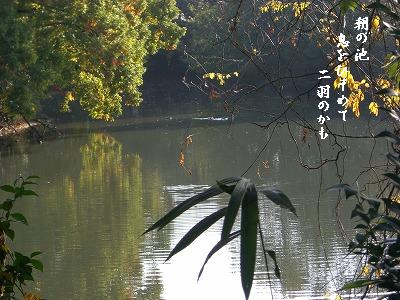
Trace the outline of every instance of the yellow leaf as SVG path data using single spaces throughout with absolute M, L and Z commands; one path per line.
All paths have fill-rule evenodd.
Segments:
M 336 89 L 340 86 L 339 85 L 341 80 L 341 77 L 337 77 L 333 84 L 335 90 Z
M 192 137 L 194 135 L 188 135 L 185 139 L 186 146 L 188 146 L 193 142 Z
M 38 296 L 34 294 L 30 293 L 24 295 L 24 300 L 39 300 L 42 299 Z
M 389 88 L 391 85 L 389 81 L 385 79 L 381 78 L 382 79 L 379 79 L 377 83 L 378 83 L 378 85 L 382 88 Z
M 366 265 L 362 268 L 361 273 L 361 275 L 364 276 L 368 276 L 370 271 L 370 269 L 368 265 Z M 371 105 L 373 102 L 370 104 L 370 108 L 371 106 Z
M 68 102 L 74 101 L 75 99 L 71 91 L 68 91 L 65 96 L 65 101 Z
M 382 269 L 377 269 L 375 272 L 375 274 L 376 278 L 380 278 L 384 273 Z
M 213 79 L 214 78 L 216 74 L 212 72 L 211 73 L 207 73 L 203 75 L 203 79 L 208 78 Z
M 183 152 L 184 151 L 181 151 L 179 157 L 179 164 L 182 168 L 183 167 L 185 162 L 185 158 Z
M 376 15 L 375 15 L 373 19 L 372 18 L 371 26 L 373 31 L 377 31 L 380 24 L 380 17 Z
M 376 115 L 374 116 L 378 116 L 378 104 L 375 102 L 371 102 L 368 107 L 371 114 Z

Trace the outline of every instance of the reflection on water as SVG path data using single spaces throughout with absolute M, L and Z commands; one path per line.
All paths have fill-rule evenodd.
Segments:
M 164 264 L 170 250 L 195 223 L 226 204 L 227 198 L 221 195 L 195 207 L 161 231 L 141 237 L 141 233 L 169 209 L 191 196 L 205 189 L 217 179 L 241 174 L 262 148 L 267 134 L 248 125 L 234 125 L 228 135 L 226 126 L 192 128 L 193 144 L 188 147 L 186 161 L 193 173 L 190 177 L 179 167 L 177 160 L 181 142 L 187 129 L 118 131 L 111 134 L 95 133 L 62 139 L 0 156 L 1 183 L 10 181 L 18 174 L 34 174 L 42 177 L 38 190 L 41 200 L 27 199 L 17 207 L 26 214 L 31 226 L 18 228 L 16 247 L 21 251 L 42 250 L 45 272 L 37 275 L 38 282 L 35 287 L 45 299 L 165 299 L 169 300 L 190 299 L 243 299 L 240 280 L 239 239 L 224 248 L 211 259 L 197 284 L 197 274 L 208 252 L 219 239 L 221 223 L 212 226 L 206 235 Z M 261 253 L 258 257 L 252 299 L 271 299 L 271 291 L 276 299 L 321 299 L 331 296 L 356 270 L 356 263 L 346 256 L 345 242 L 337 228 L 335 218 L 336 196 L 324 192 L 320 201 L 320 226 L 317 217 L 317 194 L 320 176 L 318 172 L 305 171 L 297 162 L 297 153 L 290 142 L 289 135 L 282 130 L 261 156 L 259 162 L 246 174 L 260 187 L 273 187 L 281 189 L 291 197 L 299 215 L 298 219 L 261 197 L 260 212 L 267 248 L 276 250 L 282 274 L 281 282 L 273 278 L 273 265 L 269 266 L 272 282 L 267 283 L 267 275 Z M 367 161 L 368 142 L 361 141 L 347 153 L 349 161 L 358 161 L 357 165 L 347 171 L 350 179 Z M 318 152 L 304 144 L 304 160 L 311 163 L 318 158 Z M 338 182 L 332 169 L 325 168 L 323 187 Z M 348 221 L 351 203 L 345 203 L 341 210 L 345 228 L 348 232 L 352 226 Z

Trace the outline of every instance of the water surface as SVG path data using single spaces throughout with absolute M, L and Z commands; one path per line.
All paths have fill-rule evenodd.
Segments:
M 169 128 L 114 130 L 106 132 L 91 131 L 84 123 L 79 134 L 28 147 L 21 146 L 0 156 L 0 183 L 10 182 L 19 174 L 40 176 L 40 183 L 37 189 L 40 199 L 23 199 L 17 206 L 28 218 L 30 226 L 18 226 L 15 249 L 24 253 L 41 250 L 45 268 L 43 273 L 36 275 L 37 283 L 33 288 L 45 299 L 164 299 L 168 300 L 193 299 L 244 299 L 240 280 L 239 239 L 226 246 L 209 261 L 199 282 L 196 277 L 208 252 L 219 239 L 221 222 L 214 226 L 189 247 L 164 264 L 169 252 L 179 240 L 196 222 L 227 204 L 228 197 L 220 195 L 194 207 L 161 231 L 142 236 L 143 231 L 174 206 L 225 177 L 240 176 L 258 155 L 271 133 L 248 123 L 230 125 L 208 122 L 191 126 L 185 123 Z M 327 193 L 325 188 L 338 182 L 334 163 L 324 166 L 322 181 L 320 171 L 307 170 L 299 165 L 297 151 L 286 128 L 276 128 L 275 136 L 246 175 L 260 188 L 277 188 L 283 190 L 291 199 L 297 210 L 299 218 L 260 197 L 261 221 L 267 248 L 276 251 L 282 275 L 280 282 L 274 277 L 272 263 L 269 267 L 270 283 L 261 252 L 258 256 L 254 284 L 250 299 L 284 299 L 315 299 L 334 298 L 334 292 L 356 272 L 357 264 L 347 254 L 346 242 L 337 225 L 336 216 L 337 193 Z M 349 144 L 345 167 L 345 180 L 351 181 L 358 172 L 369 165 L 370 141 L 358 139 L 357 143 Z M 301 143 L 301 130 L 294 126 L 292 130 L 297 140 L 304 164 L 316 165 L 319 157 L 314 136 Z M 341 205 L 339 210 L 345 231 L 350 234 L 353 224 L 348 220 L 353 203 L 348 201 Z M 179 166 L 178 160 L 181 149 L 184 153 L 186 170 Z M 184 142 L 187 135 L 192 135 L 193 143 L 187 146 Z M 324 153 L 328 155 L 332 147 L 327 144 L 322 146 Z M 377 153 L 383 153 L 382 146 L 376 147 Z M 318 198 L 320 186 L 323 192 Z

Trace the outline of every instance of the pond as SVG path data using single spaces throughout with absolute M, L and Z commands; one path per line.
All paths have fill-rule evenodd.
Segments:
M 36 190 L 40 199 L 23 199 L 16 208 L 27 216 L 30 225 L 17 227 L 15 249 L 24 253 L 40 250 L 44 268 L 44 273 L 36 273 L 37 282 L 32 289 L 47 299 L 136 299 L 140 300 L 221 299 L 244 299 L 240 278 L 239 239 L 232 242 L 215 254 L 206 266 L 201 278 L 197 283 L 197 275 L 207 255 L 220 236 L 221 222 L 212 227 L 190 246 L 165 263 L 168 253 L 191 227 L 207 215 L 226 205 L 228 197 L 220 195 L 194 207 L 162 230 L 142 236 L 143 231 L 170 209 L 184 200 L 214 184 L 216 180 L 232 176 L 240 176 L 251 164 L 263 148 L 271 133 L 247 122 L 230 124 L 224 120 L 201 118 L 195 123 L 183 122 L 166 128 L 125 128 L 103 131 L 93 130 L 85 124 L 77 125 L 82 131 L 39 145 L 19 147 L 0 155 L 0 178 L 2 184 L 10 182 L 20 174 L 41 176 Z M 350 213 L 354 203 L 350 199 L 337 206 L 337 193 L 325 191 L 328 186 L 338 183 L 335 166 L 327 163 L 322 169 L 308 170 L 300 165 L 298 154 L 286 127 L 275 129 L 274 136 L 253 166 L 246 174 L 259 188 L 278 188 L 289 196 L 297 210 L 298 219 L 291 213 L 281 209 L 260 195 L 261 221 L 267 248 L 276 251 L 282 275 L 281 281 L 273 276 L 273 264 L 269 266 L 270 283 L 261 252 L 258 253 L 255 279 L 250 299 L 335 299 L 335 291 L 355 274 L 358 262 L 348 255 L 344 233 L 351 237 L 353 224 L 350 220 Z M 372 141 L 361 139 L 347 146 L 344 181 L 352 184 L 355 176 L 368 165 Z M 292 132 L 298 141 L 303 163 L 317 165 L 319 156 L 314 137 L 310 136 L 301 142 L 302 131 L 293 125 Z M 178 162 L 181 149 L 184 154 L 185 171 Z M 325 154 L 329 154 L 331 146 L 327 143 L 322 147 Z M 192 143 L 187 145 L 183 142 L 188 135 L 192 135 Z M 343 230 L 337 225 L 337 212 L 342 222 Z M 378 145 L 374 151 L 384 153 L 384 148 Z

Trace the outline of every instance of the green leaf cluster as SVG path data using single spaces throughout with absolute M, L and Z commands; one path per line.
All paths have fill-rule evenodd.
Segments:
M 21 177 L 14 181 L 14 185 L 4 185 L 0 186 L 0 190 L 10 195 L 0 205 L 0 209 L 1 213 L 0 218 L 0 281 L 1 299 L 15 299 L 16 292 L 18 291 L 25 297 L 24 287 L 26 281 L 33 281 L 34 279 L 32 275 L 33 269 L 43 271 L 43 265 L 41 261 L 35 258 L 42 253 L 39 251 L 34 252 L 27 256 L 12 250 L 6 242 L 6 237 L 13 241 L 15 237 L 15 232 L 12 228 L 13 223 L 21 223 L 28 226 L 27 218 L 21 213 L 17 212 L 13 212 L 14 205 L 17 200 L 25 196 L 39 196 L 32 190 L 26 187 L 37 184 L 34 180 L 38 178 L 37 176 L 30 176 L 26 178 Z
M 64 0 L 28 1 L 5 0 L 0 9 L 0 111 L 16 115 L 21 114 L 27 116 L 33 115 L 38 108 L 37 101 L 43 98 L 55 96 L 64 97 L 63 109 L 68 111 L 71 101 L 78 101 L 93 119 L 111 120 L 122 113 L 122 103 L 139 106 L 141 100 L 140 86 L 142 85 L 146 58 L 162 49 L 173 50 L 186 30 L 175 23 L 179 12 L 174 0 L 159 1 L 153 0 L 126 1 L 122 0 L 68 1 Z
M 364 195 L 357 189 L 355 189 L 346 184 L 339 184 L 330 188 L 330 190 L 343 190 L 346 199 L 352 198 L 357 201 L 351 213 L 351 218 L 357 220 L 355 227 L 358 231 L 349 245 L 349 252 L 365 258 L 365 264 L 361 273 L 357 278 L 345 284 L 342 288 L 343 290 L 360 289 L 365 289 L 364 293 L 366 294 L 370 291 L 372 287 L 377 287 L 386 291 L 393 293 L 393 299 L 397 299 L 400 294 L 400 204 L 399 200 L 400 182 L 399 170 L 400 162 L 400 153 L 396 150 L 400 145 L 400 140 L 398 136 L 392 132 L 388 131 L 384 131 L 376 135 L 377 138 L 386 138 L 392 145 L 394 152 L 386 154 L 389 164 L 389 172 L 382 174 L 387 192 L 381 194 L 379 198 L 368 197 Z

